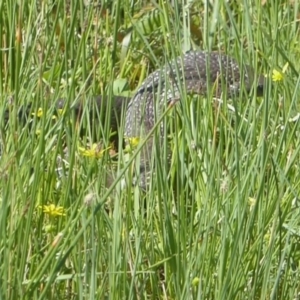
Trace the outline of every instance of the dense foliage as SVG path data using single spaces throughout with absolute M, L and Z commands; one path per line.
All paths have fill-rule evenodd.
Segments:
M 0 179 L 0 298 L 7 299 L 265 299 L 298 299 L 300 294 L 300 233 L 299 124 L 299 5 L 297 1 L 151 1 L 17 1 L 0 1 L 0 140 L 1 144 Z M 98 123 L 84 110 L 81 118 L 73 117 L 72 108 L 78 99 L 86 104 L 96 94 L 131 96 L 148 74 L 190 48 L 224 52 L 236 58 L 241 65 L 250 65 L 259 73 L 266 74 L 267 82 L 263 97 L 240 97 L 238 101 L 224 98 L 222 102 L 202 97 L 185 95 L 164 121 L 169 123 L 169 140 L 173 153 L 170 169 L 166 168 L 166 155 L 157 156 L 150 189 L 146 194 L 136 186 L 123 185 L 132 179 L 131 152 L 110 143 L 110 111 L 102 124 Z M 68 105 L 59 113 L 54 107 L 59 98 L 65 98 Z M 27 107 L 25 118 L 19 107 Z M 118 136 L 122 140 L 122 125 Z

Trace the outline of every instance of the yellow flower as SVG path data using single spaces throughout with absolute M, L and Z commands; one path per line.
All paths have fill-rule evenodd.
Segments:
M 37 112 L 36 113 L 32 113 L 33 116 L 38 116 L 36 117 L 41 118 L 43 116 L 43 112 L 42 108 L 39 108 Z
M 40 210 L 41 208 L 45 214 L 49 214 L 48 215 L 53 217 L 58 216 L 66 216 L 65 209 L 61 206 L 57 206 L 53 204 L 49 204 L 51 205 L 47 205 L 39 206 Z
M 282 81 L 284 79 L 284 75 L 286 72 L 289 65 L 290 64 L 286 63 L 283 68 L 282 71 L 279 71 L 275 69 L 272 72 L 272 80 L 275 82 Z
M 129 144 L 133 147 L 135 147 L 139 144 L 140 138 L 138 137 L 134 137 L 132 138 L 128 138 L 128 140 Z
M 283 79 L 283 75 L 280 71 L 274 70 L 272 72 L 272 79 L 274 82 L 278 81 L 282 81 Z
M 40 107 L 37 112 L 31 114 L 34 116 L 38 116 L 36 117 L 41 118 L 43 115 L 43 111 L 41 107 Z M 57 116 L 53 115 L 52 118 L 53 120 L 57 119 Z
M 133 149 L 137 147 L 140 141 L 140 137 L 133 137 L 129 138 L 126 138 L 127 145 L 125 149 L 125 152 L 129 152 Z
M 90 149 L 86 149 L 82 147 L 78 147 L 79 153 L 84 156 L 88 157 L 101 158 L 105 152 L 106 151 L 112 148 L 110 147 L 109 147 L 105 149 L 101 149 L 101 147 L 99 145 L 95 144 L 94 143 Z

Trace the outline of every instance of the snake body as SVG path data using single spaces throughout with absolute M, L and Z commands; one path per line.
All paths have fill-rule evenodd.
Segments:
M 125 108 L 125 125 L 124 130 L 125 140 L 129 141 L 134 138 L 142 139 L 147 136 L 154 126 L 156 122 L 169 104 L 174 101 L 182 99 L 183 91 L 187 94 L 192 94 L 207 95 L 210 91 L 212 96 L 219 98 L 223 95 L 231 98 L 240 94 L 243 90 L 247 93 L 256 88 L 256 95 L 262 95 L 264 84 L 264 76 L 255 76 L 254 69 L 249 66 L 242 66 L 238 64 L 236 60 L 224 54 L 215 52 L 209 53 L 201 51 L 190 51 L 170 62 L 163 67 L 150 74 L 141 85 L 131 99 L 124 97 L 116 96 L 110 99 L 100 96 L 94 97 L 94 100 L 87 103 L 79 103 L 75 108 L 75 114 L 78 119 L 81 115 L 83 110 L 87 109 L 93 122 L 102 122 L 102 126 L 107 112 L 108 100 L 113 101 L 110 102 L 112 109 L 110 116 L 110 122 L 112 130 L 118 132 L 121 121 L 121 114 Z M 153 138 L 151 137 L 145 144 L 140 154 L 139 168 L 140 178 L 138 184 L 143 188 L 147 187 L 147 176 L 150 172 L 150 163 L 153 156 Z M 23 117 L 30 115 L 31 108 L 28 106 L 19 109 L 19 119 L 23 120 Z M 65 107 L 66 101 L 62 99 L 57 102 L 56 107 L 61 108 Z M 9 120 L 9 111 L 5 111 L 4 120 Z M 101 114 L 95 114 L 95 108 L 102 112 Z M 118 142 L 118 135 L 113 141 Z M 159 142 L 163 141 L 162 134 Z M 160 126 L 163 132 L 163 125 Z M 100 116 L 100 120 L 96 118 Z M 256 83 L 253 81 L 257 79 Z
M 162 68 L 149 75 L 139 88 L 129 103 L 126 114 L 125 127 L 125 138 L 129 141 L 134 138 L 144 138 L 152 129 L 156 121 L 168 104 L 181 98 L 180 87 L 188 94 L 192 94 L 207 95 L 210 91 L 213 96 L 219 98 L 223 95 L 230 97 L 238 96 L 243 90 L 249 93 L 253 87 L 255 78 L 254 70 L 248 66 L 241 67 L 236 60 L 226 55 L 215 52 L 210 53 L 199 51 L 190 51 L 167 64 Z M 142 188 L 146 188 L 147 184 L 147 174 L 150 174 L 150 164 L 153 153 L 153 139 L 149 138 L 141 152 L 140 161 L 140 179 L 139 184 Z M 258 76 L 256 88 L 258 96 L 262 94 L 264 82 L 263 76 Z

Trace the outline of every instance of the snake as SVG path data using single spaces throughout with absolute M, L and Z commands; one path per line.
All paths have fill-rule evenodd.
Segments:
M 110 126 L 113 131 L 119 132 L 121 124 L 121 114 L 125 111 L 125 124 L 123 128 L 124 136 L 127 146 L 130 146 L 130 141 L 136 139 L 143 141 L 145 137 L 149 135 L 160 118 L 169 105 L 175 102 L 185 101 L 184 94 L 193 94 L 205 96 L 211 95 L 216 98 L 227 97 L 231 98 L 239 96 L 243 92 L 247 94 L 254 91 L 256 96 L 262 96 L 265 83 L 265 77 L 255 72 L 254 68 L 248 65 L 240 64 L 232 57 L 220 52 L 193 51 L 189 51 L 170 61 L 160 68 L 150 74 L 146 78 L 138 88 L 132 97 L 113 96 L 112 98 L 101 96 L 93 97 L 92 105 L 87 109 L 92 116 L 95 106 L 105 112 L 109 102 L 112 109 Z M 140 152 L 138 171 L 139 177 L 136 182 L 142 189 L 146 190 L 149 184 L 149 173 L 151 176 L 151 161 L 154 155 L 153 138 L 153 134 L 144 144 Z M 80 103 L 75 106 L 75 115 L 79 116 L 82 112 L 86 104 Z M 56 104 L 56 108 L 63 108 L 67 102 L 61 98 Z M 164 135 L 163 121 L 159 126 L 161 131 L 159 141 L 162 144 Z M 24 109 L 19 111 L 19 117 L 26 115 L 30 110 L 27 106 L 24 112 Z M 8 119 L 8 112 L 5 112 L 4 119 Z M 118 136 L 114 139 L 118 142 Z

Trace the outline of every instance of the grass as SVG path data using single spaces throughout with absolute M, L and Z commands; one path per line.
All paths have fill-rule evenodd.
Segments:
M 299 107 L 298 103 L 299 77 L 299 6 L 297 2 L 288 3 L 252 1 L 239 4 L 221 0 L 205 5 L 196 1 L 171 4 L 160 1 L 146 5 L 137 0 L 133 7 L 130 1 L 107 1 L 100 7 L 75 1 L 69 6 L 67 1 L 28 1 L 4 1 L 0 2 L 0 98 L 1 130 L 0 193 L 0 299 L 298 299 L 300 294 L 299 201 Z M 166 168 L 166 147 L 155 147 L 155 167 L 149 192 L 145 194 L 137 187 L 122 187 L 122 180 L 131 181 L 131 156 L 123 151 L 120 143 L 116 158 L 108 150 L 98 159 L 82 155 L 78 147 L 89 148 L 91 143 L 101 141 L 104 148 L 109 146 L 109 111 L 105 122 L 80 136 L 79 126 L 87 128 L 92 121 L 86 110 L 79 123 L 74 120 L 71 109 L 54 119 L 56 100 L 64 97 L 71 108 L 79 98 L 84 104 L 92 95 L 103 94 L 131 95 L 151 71 L 190 48 L 223 51 L 236 58 L 240 64 L 248 64 L 269 77 L 264 96 L 236 99 L 223 99 L 222 105 L 209 98 L 186 96 L 183 89 L 181 104 L 175 106 L 164 120 L 170 129 L 170 141 L 173 152 L 170 170 Z M 18 107 L 32 103 L 29 119 L 21 122 L 18 117 Z M 272 81 L 272 70 L 281 71 L 287 62 L 288 66 L 280 81 Z M 8 110 L 10 119 L 6 122 L 3 117 Z M 36 114 L 41 106 L 43 114 L 40 118 Z

